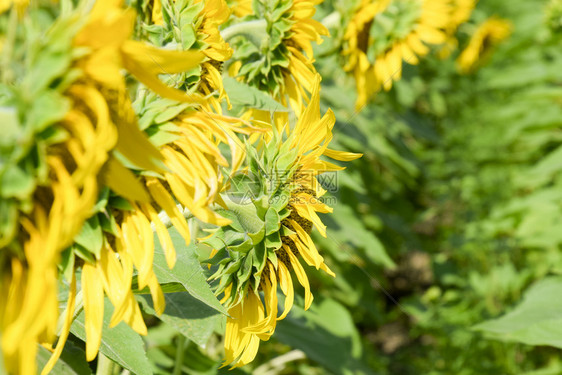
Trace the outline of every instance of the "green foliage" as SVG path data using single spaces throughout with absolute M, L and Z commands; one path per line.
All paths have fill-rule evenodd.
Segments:
M 231 100 L 232 105 L 247 108 L 253 108 L 273 112 L 282 112 L 287 110 L 287 109 L 264 92 L 257 89 L 242 82 L 240 82 L 230 77 L 225 77 L 223 81 L 225 89 Z
M 110 318 L 113 312 L 113 307 L 107 298 L 104 304 L 103 332 L 100 349 L 100 352 L 124 368 L 135 374 L 142 374 L 151 375 L 150 366 L 141 336 L 136 333 L 127 325 L 123 321 L 114 327 L 109 327 Z M 86 340 L 84 311 L 77 316 L 72 325 L 71 330 L 72 334 L 84 341 Z
M 164 313 L 157 317 L 176 331 L 180 333 L 199 346 L 205 346 L 212 334 L 216 326 L 222 321 L 224 316 L 201 302 L 186 292 L 177 292 L 175 293 L 165 293 L 166 307 Z M 141 302 L 143 309 L 146 313 L 156 315 L 151 301 L 149 297 L 145 295 L 138 295 L 137 299 Z
M 60 126 L 52 126 L 64 117 L 70 106 L 69 100 L 62 95 L 68 84 L 77 78 L 70 68 L 73 58 L 71 51 L 71 41 L 80 24 L 75 20 L 63 17 L 54 22 L 49 15 L 42 18 L 37 16 L 35 25 L 11 25 L 5 22 L 0 22 L 0 32 L 3 36 L 8 33 L 12 37 L 11 45 L 2 47 L 14 56 L 11 60 L 6 56 L 8 63 L 4 63 L 0 77 L 0 121 L 3 133 L 0 142 L 0 238 L 0 246 L 18 251 L 16 227 L 21 213 L 27 213 L 31 210 L 32 196 L 37 187 L 48 183 L 46 147 L 65 141 L 66 133 Z M 21 73 L 24 66 L 30 72 L 16 85 L 8 84 L 8 80 Z
M 562 306 L 561 300 L 553 297 L 559 292 L 562 282 L 562 278 L 553 276 L 545 278 L 528 288 L 523 296 L 522 301 L 514 310 L 499 318 L 477 324 L 474 329 L 483 331 L 491 337 L 507 341 L 516 341 L 531 345 L 547 345 L 562 348 L 562 334 L 561 330 Z
M 53 368 L 52 373 L 64 375 L 86 375 L 93 374 L 85 358 L 85 352 L 69 340 L 65 345 L 65 347 L 62 356 Z M 37 360 L 39 369 L 42 369 L 49 359 L 51 355 L 51 352 L 39 345 Z
M 351 315 L 348 310 L 334 300 L 327 299 L 316 303 L 306 312 L 301 309 L 296 309 L 287 320 L 280 322 L 277 333 L 278 339 L 294 348 L 302 350 L 309 358 L 315 361 L 331 372 L 339 374 L 374 374 L 362 360 L 362 348 L 359 333 L 354 325 Z
M 216 311 L 221 313 L 226 314 L 226 310 L 219 302 L 211 290 L 198 260 L 195 245 L 186 246 L 185 242 L 177 230 L 170 228 L 170 234 L 175 248 L 183 250 L 177 252 L 177 257 L 175 267 L 170 270 L 167 265 L 164 253 L 158 241 L 155 241 L 155 249 L 153 267 L 156 275 L 160 283 L 164 284 L 173 283 L 180 283 L 190 295 Z
M 291 27 L 294 22 L 289 11 L 292 5 L 292 1 L 282 0 L 267 1 L 263 0 L 254 0 L 253 5 L 255 14 L 247 17 L 246 21 L 253 21 L 257 27 L 248 34 L 233 35 L 229 40 L 235 51 L 233 58 L 242 63 L 238 76 L 242 78 L 245 82 L 259 89 L 272 94 L 275 98 L 279 97 L 283 87 L 290 53 L 286 41 L 291 37 Z

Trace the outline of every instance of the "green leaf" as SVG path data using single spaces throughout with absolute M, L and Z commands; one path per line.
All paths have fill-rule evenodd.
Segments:
M 361 360 L 362 350 L 360 335 L 354 325 L 351 315 L 342 305 L 331 299 L 326 299 L 319 303 L 315 302 L 307 312 L 295 305 L 287 318 L 279 322 L 276 332 L 276 336 L 280 341 L 304 352 L 307 356 L 335 374 L 374 374 Z
M 61 95 L 52 91 L 49 91 L 44 93 L 33 101 L 29 113 L 26 113 L 26 127 L 29 129 L 33 129 L 34 132 L 39 132 L 45 129 L 49 125 L 61 120 L 63 118 L 70 108 L 70 104 L 68 100 Z
M 73 274 L 74 273 L 75 255 L 72 247 L 67 247 L 61 254 L 61 258 L 59 263 L 59 267 L 63 276 L 66 280 L 70 282 Z
M 0 196 L 5 197 L 14 197 L 22 200 L 29 196 L 34 190 L 36 185 L 34 177 L 34 174 L 27 171 L 18 165 L 11 165 L 0 178 Z
M 223 84 L 232 104 L 236 106 L 241 106 L 263 110 L 277 112 L 287 112 L 287 108 L 280 104 L 267 94 L 255 88 L 238 81 L 236 79 L 229 77 L 223 77 Z
M 562 276 L 552 276 L 544 279 L 531 286 L 525 293 L 521 302 L 514 310 L 499 318 L 487 321 L 474 326 L 473 329 L 482 331 L 492 338 L 504 341 L 515 341 L 530 345 L 547 345 L 562 348 L 562 299 L 557 297 L 562 289 Z
M 389 268 L 395 267 L 394 263 L 385 250 L 384 246 L 376 236 L 368 229 L 364 226 L 364 218 L 360 218 L 354 210 L 347 205 L 335 205 L 333 215 L 325 215 L 323 219 L 328 228 L 329 239 L 337 239 L 336 243 L 343 242 L 348 242 L 355 246 L 362 248 L 365 252 L 365 255 L 373 262 Z
M 195 30 L 192 25 L 188 24 L 184 24 L 181 28 L 181 35 L 182 39 L 181 40 L 183 49 L 188 49 L 195 43 L 197 39 Z
M 238 220 L 236 220 L 236 224 L 232 223 L 232 224 L 236 225 L 238 222 L 245 232 L 256 234 L 262 232 L 261 237 L 262 239 L 265 229 L 264 222 L 259 219 L 256 207 L 252 204 L 239 204 L 233 201 L 230 196 L 226 195 L 223 198 L 229 210 L 235 214 Z M 224 217 L 230 218 L 228 215 Z M 261 239 L 258 239 L 259 242 Z
M 100 221 L 100 225 L 103 231 L 114 235 L 117 236 L 119 231 L 118 228 L 116 220 L 113 215 L 106 211 L 101 213 L 98 217 Z
M 60 52 L 53 52 L 52 50 L 48 50 L 43 53 L 37 53 L 38 58 L 33 63 L 33 67 L 29 70 L 29 74 L 25 78 L 25 87 L 31 90 L 31 95 L 36 95 L 37 92 L 44 89 L 54 80 L 69 70 L 69 66 L 71 61 L 71 57 L 68 51 Z M 57 108 L 52 108 L 53 110 L 57 110 Z M 45 48 L 42 46 L 38 48 Z
M 247 240 L 238 245 L 230 246 L 229 247 L 230 250 L 237 252 L 241 252 L 245 253 L 252 249 L 253 246 L 252 241 L 251 239 L 247 239 Z
M 207 281 L 197 257 L 196 248 L 194 244 L 186 246 L 184 240 L 175 228 L 170 228 L 169 232 L 177 254 L 175 267 L 171 270 L 168 268 L 163 250 L 158 240 L 155 238 L 155 248 L 153 268 L 159 283 L 180 283 L 193 297 L 221 313 L 226 314 L 226 311 L 217 299 L 211 289 Z
M 265 231 L 266 236 L 276 232 L 279 230 L 280 226 L 281 225 L 279 216 L 276 210 L 272 207 L 270 207 L 267 211 L 265 217 L 265 223 L 266 233 Z
M 150 365 L 146 356 L 144 344 L 139 334 L 132 330 L 126 323 L 122 322 L 113 328 L 109 328 L 109 323 L 114 309 L 107 297 L 104 302 L 104 313 L 102 337 L 101 341 L 100 350 L 104 355 L 116 362 L 123 367 L 138 375 L 151 375 Z M 85 325 L 85 314 L 83 310 L 74 321 L 71 327 L 71 332 L 76 336 L 86 342 Z
M 96 255 L 97 258 L 99 258 L 100 253 L 103 243 L 103 235 L 99 220 L 97 215 L 94 215 L 83 224 L 81 231 L 74 239 L 76 243 L 80 245 L 92 253 Z
M 85 261 L 91 263 L 95 263 L 96 261 L 95 257 L 94 257 L 93 253 L 89 252 L 87 249 L 82 246 L 75 243 L 71 246 L 72 250 L 75 254 L 76 255 Z
M 155 124 L 160 124 L 168 121 L 174 118 L 187 108 L 190 104 L 183 103 L 171 106 L 167 108 L 158 113 L 154 120 Z
M 107 206 L 110 193 L 110 189 L 106 186 L 104 186 L 100 191 L 98 195 L 98 199 L 92 211 L 96 213 L 98 212 L 102 212 L 105 208 Z
M 22 135 L 22 128 L 19 122 L 16 110 L 11 107 L 0 107 L 0 122 L 2 125 L 2 137 L 0 137 L 0 146 L 7 146 L 14 145 L 17 141 Z
M 195 298 L 187 292 L 179 292 L 177 293 L 165 293 L 166 307 L 164 313 L 157 317 L 161 320 L 169 325 L 189 339 L 201 346 L 204 346 L 216 327 L 224 317 L 214 309 L 208 306 Z M 150 297 L 146 295 L 137 295 L 137 299 L 142 304 L 144 311 L 155 316 L 155 311 Z
M 54 366 L 50 374 L 65 375 L 84 375 L 93 374 L 88 364 L 84 350 L 78 347 L 71 341 L 67 341 L 62 352 L 61 356 Z M 38 345 L 37 361 L 38 369 L 42 369 L 51 357 L 52 353 L 40 345 Z
M 162 288 L 163 293 L 169 293 L 184 292 L 186 291 L 182 284 L 178 283 L 166 283 L 164 284 L 160 284 L 161 290 Z M 134 274 L 132 281 L 132 289 L 134 294 L 143 295 L 149 295 L 151 294 L 150 290 L 148 286 L 141 290 L 138 289 L 138 276 Z

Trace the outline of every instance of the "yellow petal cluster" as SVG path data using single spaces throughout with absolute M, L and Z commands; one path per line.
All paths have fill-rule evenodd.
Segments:
M 58 264 L 61 252 L 71 244 L 92 212 L 97 199 L 100 184 L 106 185 L 130 202 L 132 209 L 113 213 L 117 218 L 117 233 L 105 236 L 102 248 L 94 263 L 83 263 L 81 284 L 85 314 L 87 360 L 94 360 L 100 345 L 105 295 L 114 307 L 111 325 L 124 321 L 140 334 L 146 334 L 146 328 L 138 305 L 133 295 L 131 282 L 135 268 L 138 273 L 138 288 L 150 288 L 157 314 L 164 310 L 163 294 L 152 268 L 154 252 L 152 225 L 164 249 L 169 267 L 174 267 L 175 251 L 159 212 L 163 210 L 189 243 L 190 235 L 184 216 L 176 204 L 176 199 L 201 220 L 220 225 L 228 222 L 208 209 L 221 188 L 218 166 L 229 164 L 216 148 L 220 142 L 231 145 L 233 160 L 240 160 L 243 154 L 233 140 L 241 124 L 240 120 L 214 114 L 202 96 L 189 94 L 164 84 L 158 75 L 182 72 L 197 66 L 206 56 L 199 52 L 163 50 L 131 39 L 135 17 L 131 9 L 122 7 L 122 1 L 101 0 L 96 2 L 87 16 L 87 20 L 74 39 L 74 45 L 82 51 L 73 66 L 84 74 L 65 91 L 71 109 L 57 126 L 67 131 L 64 141 L 47 149 L 50 185 L 38 187 L 31 212 L 21 217 L 22 256 L 12 258 L 3 268 L 0 291 L 4 303 L 0 307 L 1 346 L 6 368 L 11 373 L 35 374 L 37 344 L 42 343 L 48 348 L 59 337 L 51 359 L 42 372 L 48 373 L 60 355 L 69 331 L 75 305 L 76 281 L 73 275 L 61 331 L 57 332 L 58 310 Z M 157 149 L 139 128 L 123 73 L 125 69 L 151 91 L 169 99 L 206 105 L 201 110 L 188 112 L 175 119 L 176 140 Z M 158 177 L 139 177 L 122 162 L 122 157 L 141 170 L 150 171 Z M 218 54 L 229 52 L 217 47 Z
M 447 35 L 447 39 L 438 54 L 440 58 L 445 59 L 458 47 L 458 42 L 454 35 L 458 27 L 462 24 L 468 21 L 476 4 L 476 0 L 453 0 L 452 4 L 452 10 L 449 22 L 445 29 Z
M 457 62 L 458 69 L 463 73 L 469 73 L 473 71 L 486 61 L 495 46 L 505 39 L 511 34 L 512 26 L 510 22 L 496 17 L 492 17 L 480 24 L 471 37 L 469 43 L 458 57 Z
M 215 91 L 219 93 L 218 100 L 213 97 L 209 97 L 210 103 L 216 111 L 220 111 L 220 100 L 226 99 L 228 103 L 228 97 L 224 89 L 221 76 L 223 63 L 231 57 L 233 52 L 229 45 L 225 42 L 220 33 L 219 27 L 229 19 L 231 11 L 225 0 L 191 0 L 187 6 L 194 6 L 202 3 L 202 8 L 197 17 L 197 20 L 194 25 L 197 41 L 202 44 L 200 51 L 204 54 L 205 58 L 201 66 L 201 74 L 199 84 L 199 91 L 205 95 L 209 95 Z M 153 0 L 151 21 L 158 25 L 163 25 L 164 21 L 162 13 L 162 4 L 161 0 Z
M 304 103 L 309 102 L 309 93 L 311 93 L 314 87 L 313 85 L 315 80 L 316 70 L 313 65 L 314 60 L 313 56 L 312 41 L 320 45 L 323 41 L 322 36 L 329 36 L 328 28 L 312 18 L 316 11 L 315 6 L 321 3 L 324 0 L 293 0 L 292 6 L 288 11 L 292 25 L 290 31 L 290 38 L 284 41 L 290 53 L 287 69 L 285 73 L 285 91 L 280 94 L 284 103 L 284 96 L 287 95 L 289 99 L 289 104 L 293 107 L 296 112 L 302 112 Z
M 343 53 L 347 60 L 344 70 L 352 72 L 355 79 L 358 97 L 356 103 L 356 109 L 363 107 L 372 96 L 382 89 L 387 91 L 391 89 L 393 81 L 397 81 L 401 78 L 403 62 L 414 65 L 418 64 L 419 58 L 428 54 L 430 50 L 428 45 L 437 45 L 445 42 L 447 38 L 445 28 L 449 25 L 451 16 L 451 7 L 450 0 L 412 0 L 408 5 L 414 7 L 419 7 L 419 15 L 408 34 L 393 41 L 371 61 L 367 56 L 367 50 L 377 36 L 369 35 L 370 27 L 375 17 L 394 5 L 394 2 L 404 0 L 362 0 L 347 28 L 344 36 L 347 46 Z
M 117 132 L 110 120 L 105 102 L 99 92 L 87 85 L 75 84 L 67 92 L 74 105 L 59 125 L 69 133 L 66 142 L 52 146 L 47 152 L 51 186 L 40 186 L 35 193 L 35 200 L 32 212 L 22 217 L 20 222 L 24 253 L 23 259 L 12 258 L 9 272 L 3 277 L 1 288 L 3 304 L 0 308 L 0 317 L 2 336 L 2 349 L 8 371 L 16 373 L 33 373 L 35 369 L 35 355 L 37 351 L 37 343 L 51 343 L 55 340 L 58 315 L 57 282 L 58 275 L 57 266 L 61 251 L 70 245 L 89 215 L 96 201 L 98 192 L 97 176 L 108 157 L 108 153 L 116 144 Z M 56 348 L 64 346 L 64 338 Z M 62 332 L 63 337 L 69 332 Z
M 244 17 L 248 15 L 253 14 L 252 4 L 252 0 L 233 0 L 229 2 L 229 6 L 236 17 Z

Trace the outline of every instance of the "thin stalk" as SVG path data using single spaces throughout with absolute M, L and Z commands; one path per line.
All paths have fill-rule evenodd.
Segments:
M 259 20 L 255 20 L 244 22 L 237 24 L 231 26 L 221 31 L 221 35 L 224 40 L 228 41 L 234 37 L 240 35 L 246 36 L 254 42 L 257 35 L 261 41 L 262 37 L 266 35 L 267 22 L 264 18 Z M 257 43 L 258 46 L 261 43 Z
M 163 224 L 168 228 L 172 227 L 172 223 L 170 218 L 166 213 L 165 211 L 161 211 L 158 215 Z M 181 205 L 182 204 L 178 204 L 176 205 L 186 220 L 188 220 L 194 218 L 194 215 L 186 208 Z M 151 226 L 154 233 L 155 229 L 154 224 L 151 224 Z
M 341 15 L 338 11 L 334 11 L 324 18 L 321 22 L 325 27 L 329 29 L 332 28 L 339 26 L 341 21 Z
M 176 349 L 176 354 L 174 367 L 172 375 L 180 375 L 182 374 L 182 370 L 184 354 L 186 339 L 183 335 L 180 335 L 178 345 Z
M 97 366 L 96 375 L 113 375 L 114 367 L 116 365 L 112 360 L 108 358 L 100 352 L 98 354 Z
M 77 292 L 75 299 L 75 309 L 73 314 L 72 321 L 74 321 L 77 317 L 83 310 L 84 307 L 83 302 L 83 295 L 81 290 Z M 57 336 L 60 336 L 64 322 L 64 318 L 66 315 L 67 308 L 66 307 L 60 316 L 57 322 Z

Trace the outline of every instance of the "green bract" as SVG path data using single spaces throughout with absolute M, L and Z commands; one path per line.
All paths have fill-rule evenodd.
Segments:
M 265 27 L 253 29 L 251 34 L 236 35 L 229 40 L 235 51 L 233 58 L 242 64 L 238 75 L 243 81 L 251 84 L 261 90 L 266 91 L 277 97 L 284 84 L 283 69 L 288 67 L 289 59 L 286 40 L 292 35 L 290 30 L 293 23 L 288 12 L 292 5 L 292 0 L 279 0 L 273 1 L 259 0 L 254 2 L 254 10 L 255 14 L 244 19 L 248 24 L 262 20 L 266 21 Z
M 196 4 L 189 0 L 173 1 L 162 0 L 162 16 L 164 21 L 162 25 L 153 23 L 152 14 L 149 7 L 154 1 L 148 0 L 139 2 L 141 15 L 144 19 L 141 31 L 152 44 L 175 50 L 179 49 L 184 50 L 191 49 L 204 50 L 209 45 L 203 41 L 206 36 L 197 31 L 205 19 L 200 14 L 204 7 L 204 2 L 200 2 Z M 193 86 L 199 82 L 202 73 L 201 66 L 186 72 L 173 75 L 170 82 L 182 89 L 186 90 L 193 89 Z
M 242 300 L 248 288 L 257 292 L 260 286 L 260 282 L 267 260 L 277 265 L 276 251 L 283 245 L 282 238 L 295 233 L 284 224 L 284 220 L 291 215 L 290 202 L 292 192 L 299 188 L 292 181 L 296 168 L 296 151 L 288 148 L 289 143 L 285 142 L 280 146 L 281 137 L 277 135 L 269 143 L 258 151 L 254 146 L 247 144 L 247 171 L 231 177 L 231 189 L 223 198 L 229 210 L 219 210 L 221 215 L 232 220 L 230 225 L 214 230 L 211 236 L 205 238 L 202 242 L 217 251 L 216 255 L 206 262 L 218 267 L 210 279 L 219 281 L 215 292 L 217 296 L 223 293 L 228 286 L 232 285 L 230 297 L 224 304 L 228 308 L 235 305 Z
M 2 127 L 2 134 L 0 138 L 0 247 L 9 247 L 15 250 L 19 249 L 19 245 L 15 239 L 20 213 L 29 213 L 32 208 L 32 200 L 37 188 L 49 184 L 47 157 L 47 148 L 62 142 L 67 138 L 66 131 L 56 123 L 62 120 L 70 108 L 70 101 L 62 95 L 68 85 L 78 77 L 77 72 L 69 68 L 77 52 L 72 50 L 72 39 L 80 25 L 75 19 L 61 18 L 54 23 L 41 9 L 33 14 L 34 24 L 12 23 L 6 22 L 6 14 L 0 23 L 0 34 L 6 34 L 13 39 L 13 43 L 3 46 L 3 54 L 2 79 L 0 83 L 0 123 Z M 11 58 L 3 59 L 11 54 Z
M 373 40 L 373 44 L 367 47 L 367 55 L 370 61 L 375 61 L 376 56 L 382 53 L 392 46 L 395 41 L 404 39 L 413 29 L 420 15 L 421 9 L 421 1 L 400 0 L 392 2 L 383 12 L 375 16 L 368 32 L 371 37 L 368 39 Z

